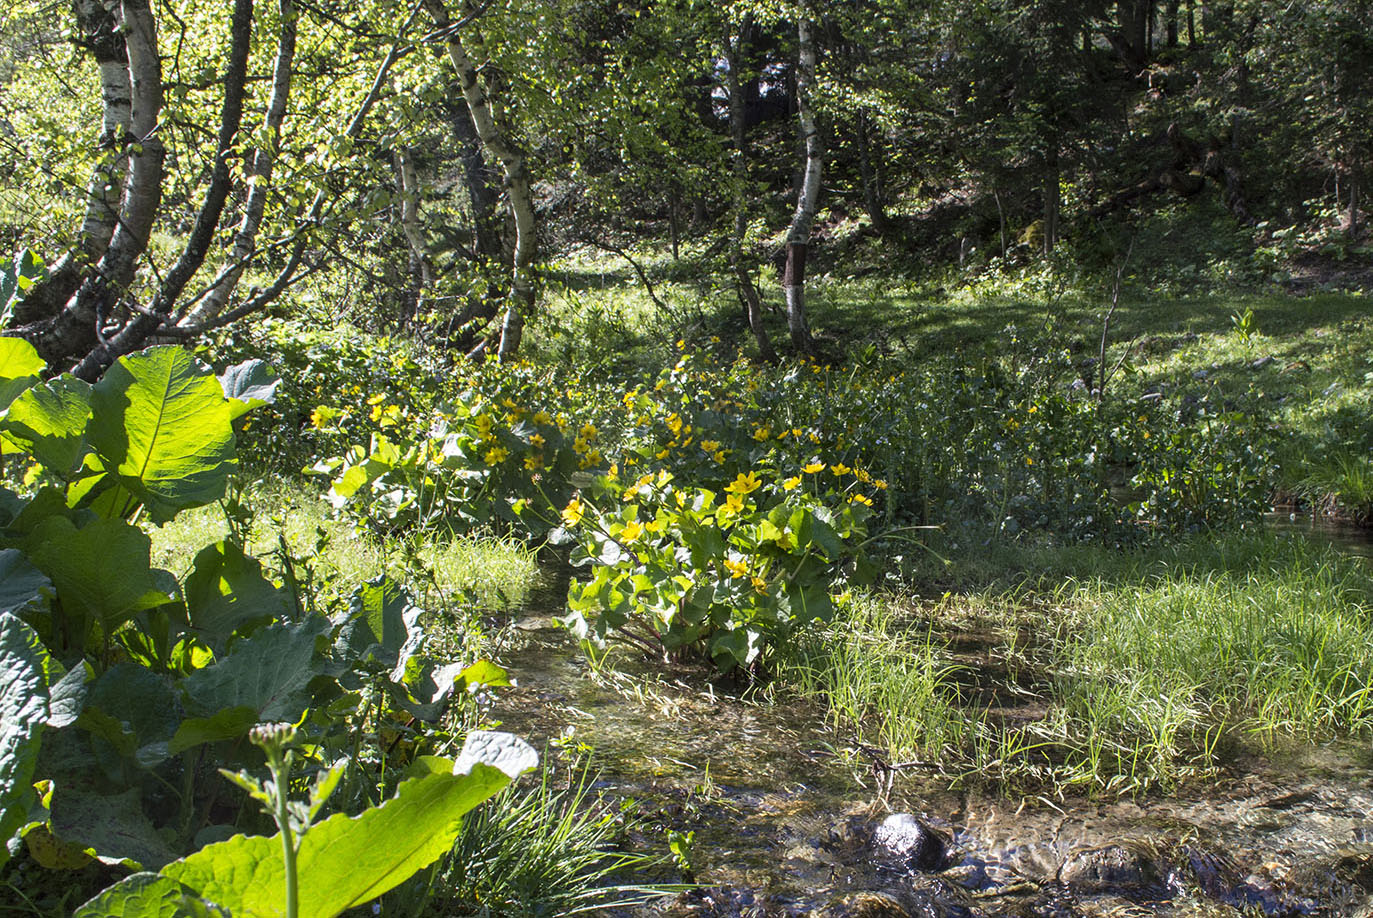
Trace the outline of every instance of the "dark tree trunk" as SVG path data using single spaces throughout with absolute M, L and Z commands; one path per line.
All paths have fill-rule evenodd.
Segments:
M 744 306 L 750 328 L 759 349 L 760 359 L 774 364 L 778 358 L 763 323 L 761 299 L 745 260 L 743 248 L 748 221 L 747 209 L 749 148 L 746 99 L 740 74 L 745 52 L 753 32 L 752 15 L 745 13 L 736 38 L 726 37 L 727 62 L 726 89 L 729 98 L 730 130 L 734 148 L 732 170 L 734 224 L 730 247 L 730 259 L 739 296 Z
M 858 127 L 857 136 L 860 161 L 860 172 L 863 188 L 864 204 L 874 231 L 880 236 L 887 236 L 891 228 L 884 207 L 884 192 L 880 169 L 874 164 L 874 159 L 880 159 L 880 150 L 877 158 L 873 154 L 874 139 L 871 134 L 869 120 L 866 112 L 860 109 L 858 116 Z
M 1058 231 L 1061 206 L 1060 186 L 1061 182 L 1061 171 L 1057 147 L 1052 146 L 1046 160 L 1046 171 L 1044 187 L 1044 224 L 1043 245 L 1045 254 L 1051 253 L 1058 242 Z
M 450 102 L 450 118 L 455 138 L 459 142 L 464 185 L 467 191 L 473 214 L 474 249 L 490 260 L 500 260 L 508 248 L 503 241 L 503 222 L 500 212 L 500 190 L 498 176 L 487 166 L 480 140 L 473 125 L 471 115 L 465 100 L 460 95 Z

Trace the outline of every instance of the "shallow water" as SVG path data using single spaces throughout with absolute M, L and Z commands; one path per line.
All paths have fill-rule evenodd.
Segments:
M 638 799 L 653 828 L 636 841 L 643 847 L 664 850 L 666 829 L 695 832 L 692 865 L 703 889 L 657 907 L 650 914 L 693 915 L 1206 916 L 1270 915 L 1373 916 L 1373 753 L 1368 744 L 1334 744 L 1230 763 L 1216 780 L 1182 794 L 1103 803 L 1080 799 L 1009 799 L 991 792 L 949 790 L 947 778 L 906 774 L 887 798 L 876 776 L 835 752 L 847 742 L 826 727 L 819 711 L 799 704 L 747 702 L 731 687 L 712 684 L 705 671 L 668 671 L 628 654 L 597 674 L 563 632 L 550 626 L 547 614 L 529 613 L 517 625 L 523 640 L 503 659 L 520 683 L 500 699 L 492 715 L 539 745 L 566 735 L 593 748 L 603 793 Z M 870 842 L 874 827 L 895 810 L 914 814 L 948 841 L 948 850 L 937 870 L 913 870 L 888 862 Z M 560 584 L 534 595 L 530 609 L 558 609 Z M 1113 857 L 1129 862 L 1124 871 L 1098 867 Z

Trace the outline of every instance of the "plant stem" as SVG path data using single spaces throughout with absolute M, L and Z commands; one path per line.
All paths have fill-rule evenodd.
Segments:
M 275 817 L 279 827 L 282 843 L 285 886 L 285 918 L 299 918 L 296 857 L 297 852 L 294 835 L 291 829 L 288 808 L 289 776 L 279 759 L 273 763 L 274 781 L 276 788 L 276 808 Z

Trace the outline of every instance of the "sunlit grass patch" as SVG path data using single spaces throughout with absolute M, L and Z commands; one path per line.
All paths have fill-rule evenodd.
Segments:
M 822 700 L 838 736 L 879 750 L 888 760 L 927 759 L 953 781 L 996 783 L 1008 789 L 1082 789 L 1090 793 L 1134 793 L 1212 774 L 1237 750 L 1264 753 L 1288 743 L 1367 735 L 1373 727 L 1373 584 L 1365 567 L 1308 543 L 1258 534 L 1238 534 L 1147 548 L 1128 554 L 1083 546 L 1021 554 L 1016 578 L 922 602 L 890 596 L 866 598 L 849 605 L 827 629 L 813 631 L 780 671 L 780 678 L 807 696 Z

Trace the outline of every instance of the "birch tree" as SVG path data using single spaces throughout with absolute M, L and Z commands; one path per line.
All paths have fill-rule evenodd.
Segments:
M 797 20 L 798 52 L 796 75 L 796 99 L 800 140 L 804 149 L 804 171 L 795 211 L 786 239 L 786 259 L 782 283 L 786 306 L 788 328 L 793 346 L 802 352 L 810 349 L 811 339 L 806 313 L 805 294 L 805 275 L 807 254 L 820 191 L 822 164 L 821 142 L 812 105 L 817 60 L 813 29 L 808 8 L 804 6 L 799 11 Z

